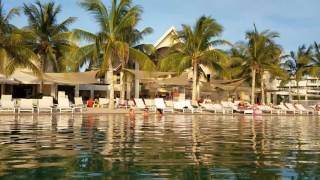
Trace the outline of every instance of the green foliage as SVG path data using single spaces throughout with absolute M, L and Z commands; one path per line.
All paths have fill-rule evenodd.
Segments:
M 290 76 L 295 78 L 295 80 L 300 81 L 301 81 L 304 76 L 309 75 L 310 75 L 312 68 L 312 60 L 314 60 L 316 59 L 313 59 L 312 46 L 307 47 L 304 45 L 301 46 L 297 48 L 299 49 L 296 52 L 292 51 L 291 50 L 290 54 L 284 63 L 283 66 L 288 72 Z
M 92 34 L 92 33 L 77 29 L 75 32 L 77 36 L 88 41 L 90 43 L 82 48 L 83 58 L 77 65 L 82 65 L 89 62 L 89 64 L 100 69 L 102 71 L 106 71 L 110 64 L 115 63 L 115 61 L 120 61 L 125 66 L 129 60 L 135 61 L 139 63 L 143 69 L 153 69 L 155 67 L 150 59 L 142 52 L 133 48 L 142 40 L 143 36 L 152 32 L 152 28 L 146 28 L 141 31 L 137 30 L 136 27 L 140 19 L 142 8 L 139 6 L 133 6 L 131 0 L 121 0 L 120 2 L 113 0 L 112 3 L 111 8 L 108 9 L 100 0 L 83 0 L 80 4 L 95 17 L 95 19 L 99 25 L 100 31 L 96 34 Z
M 169 54 L 165 57 L 160 60 L 159 66 L 160 70 L 165 71 L 175 71 L 180 73 L 187 69 L 200 64 L 204 65 L 208 67 L 212 70 L 216 70 L 220 71 L 222 68 L 218 61 L 228 60 L 226 59 L 230 58 L 221 50 L 215 48 L 215 45 L 225 43 L 225 41 L 214 39 L 219 35 L 220 35 L 223 29 L 221 25 L 216 22 L 215 20 L 210 17 L 203 16 L 198 19 L 194 28 L 187 25 L 182 25 L 182 30 L 177 33 L 173 38 L 179 42 L 172 46 Z
M 28 40 L 27 38 L 28 44 L 39 57 L 39 65 L 42 72 L 53 71 L 51 70 L 58 72 L 62 71 L 66 71 L 69 63 L 67 58 L 71 57 L 78 57 L 74 55 L 78 52 L 78 48 L 76 44 L 73 40 L 73 33 L 68 31 L 68 26 L 72 24 L 76 19 L 75 17 L 69 17 L 60 23 L 57 23 L 58 16 L 61 11 L 61 6 L 57 5 L 53 2 L 41 3 L 39 0 L 34 3 L 28 4 L 24 4 L 23 8 L 24 12 L 28 19 L 28 26 L 24 29 L 32 35 Z
M 5 12 L 2 1 L 0 0 L 0 73 L 8 75 L 12 74 L 16 69 L 20 68 L 24 68 L 31 69 L 36 75 L 41 76 L 41 73 L 38 68 L 34 63 L 37 59 L 37 57 L 27 45 L 25 41 L 26 38 L 30 37 L 30 33 L 20 30 L 10 23 L 11 19 L 19 14 L 19 9 L 15 8 L 11 9 L 8 13 Z

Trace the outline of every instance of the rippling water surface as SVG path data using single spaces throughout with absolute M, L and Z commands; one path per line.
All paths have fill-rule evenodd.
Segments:
M 102 116 L 92 115 L 75 116 L 63 115 L 52 116 L 48 115 L 38 116 L 0 116 L 0 179 L 70 179 L 74 178 L 111 179 L 247 179 L 317 179 L 320 175 L 320 134 L 319 130 L 320 125 L 318 117 L 277 117 L 223 116 L 205 115 L 201 116 L 179 115 L 166 115 L 160 119 L 152 116 L 147 119 L 137 116 L 136 120 L 129 120 L 125 115 L 106 115 Z

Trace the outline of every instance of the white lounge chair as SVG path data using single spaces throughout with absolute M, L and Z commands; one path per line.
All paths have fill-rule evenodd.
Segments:
M 309 114 L 309 113 L 314 114 L 315 111 L 310 109 L 306 109 L 302 104 L 296 104 L 295 106 L 298 110 L 302 112 L 302 113 Z
M 165 103 L 168 108 L 173 108 L 174 106 L 173 101 L 171 100 L 165 100 Z
M 177 111 L 185 112 L 185 111 L 184 108 L 185 110 L 185 105 L 184 101 L 174 101 L 173 104 L 173 109 Z
M 166 106 L 163 98 L 155 98 L 154 100 L 156 109 L 160 109 L 164 111 L 162 112 L 174 112 L 173 108 L 171 108 Z
M 289 112 L 295 113 L 295 110 L 291 110 L 286 107 L 283 103 L 280 103 L 277 107 L 282 110 L 285 114 Z
M 185 108 L 186 106 L 185 111 L 187 110 L 192 112 L 193 113 L 197 112 L 201 113 L 202 111 L 203 110 L 199 107 L 195 105 L 192 105 L 191 100 L 186 100 L 184 101 L 185 105 Z
M 285 103 L 285 106 L 291 111 L 295 113 L 293 114 L 302 114 L 302 111 L 301 111 L 296 108 L 295 107 L 293 104 L 289 103 Z
M 51 98 L 47 98 L 43 97 L 43 98 L 38 100 L 38 105 L 37 110 L 38 114 L 41 112 L 48 112 L 52 113 L 53 111 L 53 100 Z
M 215 107 L 214 109 L 213 104 L 209 103 L 200 103 L 200 105 L 203 109 L 204 110 L 210 112 L 217 113 L 215 111 Z
M 33 100 L 31 99 L 21 99 L 20 102 L 18 109 L 18 113 L 20 114 L 22 112 L 29 112 L 34 113 L 34 111 Z
M 99 103 L 100 107 L 108 107 L 109 101 L 109 99 L 105 98 L 99 98 Z
M 285 113 L 286 112 L 280 109 L 276 109 L 271 107 L 267 105 L 259 105 L 261 106 L 256 107 L 264 113 L 277 114 Z
M 63 112 L 72 112 L 73 114 L 74 110 L 70 105 L 70 103 L 68 99 L 68 98 L 59 98 L 58 102 L 57 109 L 60 113 Z
M 134 108 L 136 106 L 134 101 L 133 100 L 129 100 L 128 103 L 129 108 Z
M 220 113 L 225 114 L 224 108 L 223 108 L 221 104 L 215 104 L 207 103 L 204 103 L 200 104 L 203 109 L 203 110 L 215 113 L 216 115 L 216 113 Z
M 236 110 L 237 112 L 237 107 L 231 102 L 225 101 L 221 101 L 221 104 L 224 109 L 224 110 L 225 113 L 229 113 L 233 114 L 233 110 Z
M 1 99 L 0 104 L 1 102 L 0 112 L 11 112 L 15 113 L 16 108 L 15 107 L 15 102 L 11 100 L 7 100 L 5 97 L 5 99 Z
M 144 99 L 145 104 L 147 108 L 151 111 L 155 111 L 156 110 L 155 105 L 155 103 L 153 99 Z
M 13 101 L 12 100 L 12 95 L 1 95 L 1 100 Z
M 74 102 L 75 102 L 73 107 L 74 111 L 79 110 L 81 114 L 83 112 L 83 108 L 85 108 L 85 104 L 83 102 L 82 97 L 74 97 Z
M 146 107 L 143 100 L 140 98 L 134 98 L 135 104 L 135 108 L 137 109 L 141 109 L 142 110 L 146 108 Z
M 129 106 L 128 105 L 128 101 L 126 100 L 122 100 L 118 98 L 116 98 L 116 107 L 119 108 L 123 108 L 127 109 Z

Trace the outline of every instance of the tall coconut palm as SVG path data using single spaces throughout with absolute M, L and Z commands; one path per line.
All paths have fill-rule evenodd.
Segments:
M 89 46 L 87 49 L 88 54 L 93 54 L 88 52 L 92 52 L 93 48 L 99 47 L 100 48 L 95 50 L 99 55 L 101 50 L 102 57 L 101 65 L 99 68 L 102 72 L 106 72 L 105 78 L 108 82 L 109 86 L 109 97 L 110 101 L 109 106 L 110 109 L 114 108 L 114 91 L 113 68 L 112 64 L 116 61 L 126 62 L 130 59 L 137 61 L 141 66 L 146 67 L 150 65 L 148 56 L 138 50 L 134 48 L 130 47 L 130 41 L 126 38 L 132 35 L 133 30 L 140 18 L 141 10 L 140 6 L 133 6 L 131 0 L 112 0 L 111 8 L 106 7 L 101 0 L 83 0 L 80 4 L 88 11 L 92 13 L 96 20 L 99 25 L 99 31 L 96 35 L 96 37 L 92 36 L 85 36 L 88 34 L 83 31 L 80 34 L 90 40 L 99 40 L 99 45 L 95 45 L 91 44 L 91 51 Z M 97 41 L 93 42 L 96 43 Z
M 197 92 L 197 86 L 199 82 L 199 65 L 201 64 L 213 70 L 221 70 L 221 65 L 220 67 L 219 61 L 228 59 L 228 56 L 221 50 L 215 48 L 215 46 L 219 44 L 224 43 L 224 41 L 214 39 L 219 35 L 220 35 L 223 29 L 221 25 L 216 22 L 213 18 L 205 16 L 201 16 L 197 21 L 194 28 L 187 25 L 182 25 L 182 30 L 178 32 L 174 39 L 180 41 L 180 42 L 176 44 L 171 47 L 171 51 L 167 56 L 160 60 L 160 70 L 172 70 L 176 71 L 180 73 L 187 69 L 192 68 L 193 79 L 192 88 L 192 99 L 194 102 L 197 98 L 199 92 Z
M 320 75 L 320 44 L 317 44 L 317 42 L 314 42 L 314 47 L 313 45 L 314 52 L 313 57 L 311 61 L 311 65 L 312 65 L 311 69 L 310 74 L 318 78 Z
M 126 86 L 125 82 L 127 79 L 129 74 L 125 73 L 124 69 L 127 68 L 128 64 L 132 64 L 137 63 L 141 66 L 141 69 L 146 70 L 154 70 L 155 66 L 153 62 L 149 58 L 149 56 L 142 55 L 142 56 L 138 54 L 144 53 L 145 54 L 149 54 L 154 51 L 154 49 L 153 45 L 149 44 L 139 44 L 142 39 L 143 41 L 144 36 L 153 32 L 153 29 L 149 27 L 145 28 L 141 31 L 140 31 L 134 27 L 138 24 L 136 24 L 133 28 L 127 30 L 124 34 L 124 41 L 128 43 L 130 48 L 132 48 L 138 50 L 133 55 L 132 53 L 130 57 L 130 51 L 129 54 L 129 58 L 127 59 L 120 59 L 122 68 L 120 74 L 120 99 L 124 100 L 125 96 L 125 92 Z M 131 97 L 126 97 L 129 98 Z
M 232 47 L 228 53 L 231 59 L 230 61 L 225 61 L 222 65 L 224 69 L 224 71 L 220 74 L 220 78 L 225 79 L 235 79 L 239 78 L 248 79 L 250 78 L 250 67 L 249 69 L 247 62 L 246 64 L 247 54 L 247 44 L 243 42 L 236 42 Z
M 294 78 L 296 82 L 296 86 L 297 90 L 298 98 L 300 101 L 299 83 L 303 78 L 306 75 L 310 74 L 312 70 L 312 60 L 313 56 L 312 51 L 312 46 L 307 47 L 304 45 L 301 46 L 297 48 L 299 49 L 296 52 L 292 51 L 290 53 L 289 58 L 285 61 L 284 66 L 287 69 L 290 76 L 290 78 Z
M 63 71 L 64 67 L 63 64 L 63 60 L 66 56 L 72 52 L 77 50 L 77 46 L 72 40 L 72 33 L 68 31 L 68 26 L 74 22 L 76 18 L 72 17 L 69 17 L 60 23 L 58 23 L 58 16 L 61 11 L 61 6 L 57 5 L 53 2 L 42 3 L 39 0 L 34 3 L 30 4 L 24 4 L 23 8 L 24 12 L 28 19 L 28 25 L 25 29 L 32 34 L 32 38 L 28 39 L 28 43 L 33 47 L 34 52 L 38 55 L 39 59 L 39 66 L 42 72 L 58 72 Z M 40 91 L 42 94 L 43 81 L 40 86 Z
M 25 38 L 30 36 L 29 34 L 17 28 L 12 24 L 10 22 L 11 19 L 19 14 L 19 9 L 16 8 L 10 9 L 7 14 L 4 8 L 2 0 L 0 0 L 0 73 L 8 75 L 12 74 L 17 68 L 27 68 L 32 70 L 35 74 L 40 75 L 40 71 L 34 63 L 37 58 L 30 48 L 25 44 Z
M 260 76 L 261 82 L 262 97 L 262 101 L 264 104 L 264 85 L 263 76 L 264 72 L 272 67 L 276 67 L 272 65 L 280 61 L 281 49 L 274 41 L 275 38 L 279 37 L 278 33 L 267 30 L 259 32 L 255 26 L 253 31 L 248 31 L 246 34 L 246 39 L 248 40 L 247 47 L 246 65 L 250 68 L 251 72 L 251 84 L 252 88 L 251 97 L 251 104 L 255 104 L 255 94 L 256 76 L 257 72 Z

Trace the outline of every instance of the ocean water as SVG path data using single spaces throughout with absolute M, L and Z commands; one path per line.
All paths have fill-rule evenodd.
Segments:
M 173 115 L 167 114 L 160 118 L 153 115 L 145 119 L 139 114 L 134 121 L 123 115 L 48 115 L 0 116 L 0 179 L 140 179 L 295 179 L 320 179 L 320 119 L 316 117 L 298 116 L 265 116 L 261 117 L 243 116 L 201 115 Z

